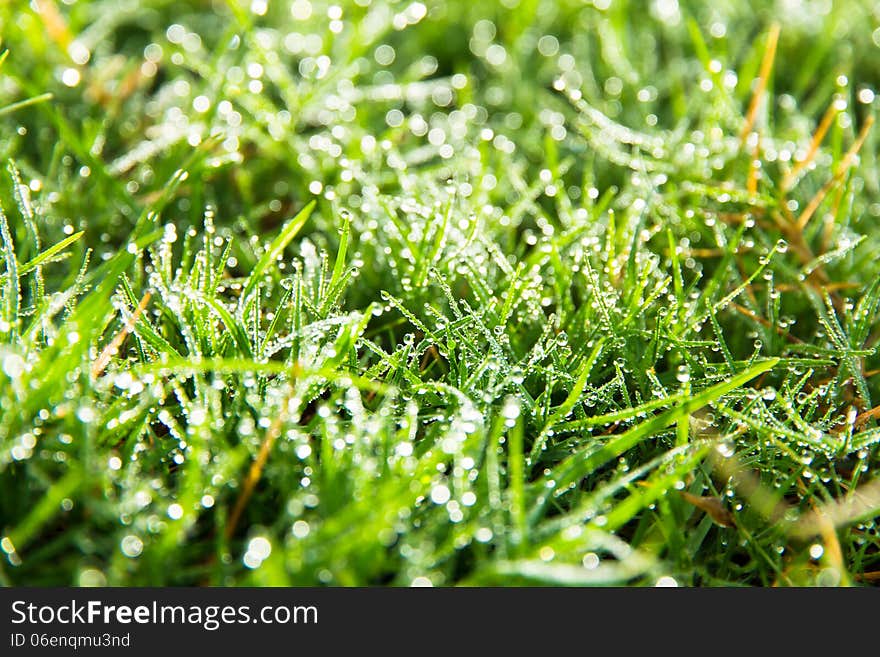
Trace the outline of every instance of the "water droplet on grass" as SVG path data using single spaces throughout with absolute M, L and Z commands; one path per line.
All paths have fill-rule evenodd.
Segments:
M 655 587 L 665 587 L 670 588 L 678 587 L 678 583 L 676 579 L 670 576 L 661 576 L 656 582 Z
M 589 552 L 583 556 L 582 561 L 582 566 L 588 570 L 593 570 L 597 568 L 600 563 L 600 559 L 598 555 L 594 552 Z
M 430 496 L 433 503 L 440 505 L 445 504 L 451 497 L 451 493 L 448 487 L 443 484 L 438 484 L 433 487 Z
M 144 545 L 142 540 L 137 535 L 127 535 L 122 540 L 120 544 L 121 550 L 125 556 L 132 558 L 136 558 L 141 555 Z

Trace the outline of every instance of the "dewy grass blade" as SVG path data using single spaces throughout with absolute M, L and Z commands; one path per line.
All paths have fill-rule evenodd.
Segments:
M 50 93 L 45 93 L 27 99 L 10 104 L 0 108 L 0 117 L 24 109 L 33 105 L 51 100 L 54 96 Z
M 532 522 L 536 521 L 555 491 L 561 490 L 592 473 L 612 459 L 621 455 L 637 444 L 678 421 L 682 417 L 688 415 L 737 388 L 763 373 L 772 369 L 777 363 L 778 359 L 769 359 L 759 363 L 721 383 L 695 394 L 685 401 L 666 411 L 638 425 L 618 436 L 613 437 L 600 447 L 588 448 L 585 452 L 572 455 L 557 465 L 545 479 L 554 483 L 548 487 L 543 479 L 536 485 L 539 490 L 538 501 L 532 514 Z
M 15 549 L 20 553 L 32 542 L 42 528 L 64 509 L 62 505 L 64 499 L 70 499 L 82 484 L 84 477 L 81 468 L 75 466 L 64 476 L 49 487 L 33 508 L 29 509 L 27 514 L 20 523 L 13 528 L 8 537 Z
M 0 584 L 18 585 L 365 585 L 554 584 L 811 585 L 870 581 L 880 570 L 880 542 L 869 518 L 854 515 L 846 500 L 877 478 L 880 381 L 880 176 L 871 30 L 870 0 L 833 3 L 805 21 L 785 20 L 785 7 L 732 0 L 703 13 L 656 2 L 654 21 L 639 21 L 619 3 L 601 12 L 589 3 L 556 2 L 548 13 L 534 0 L 514 15 L 497 0 L 436 12 L 417 3 L 341 0 L 328 8 L 302 2 L 229 1 L 219 13 L 203 3 L 132 2 L 120 13 L 111 0 L 78 0 L 75 6 L 0 0 L 0 157 L 10 171 L 0 182 Z M 812 508 L 847 512 L 804 542 L 789 530 L 790 513 Z M 136 38 L 102 38 L 137 24 Z M 466 47 L 437 47 L 463 34 Z
M 212 298 L 208 298 L 201 295 L 197 295 L 193 298 L 198 302 L 207 306 L 222 321 L 229 332 L 242 355 L 247 358 L 252 358 L 253 355 L 251 345 L 246 330 L 241 324 L 224 306 L 222 302 Z
M 555 424 L 570 413 L 579 400 L 595 364 L 606 342 L 601 338 L 595 345 L 580 369 L 578 377 L 566 398 L 547 420 L 543 429 L 533 443 L 529 454 L 528 465 L 533 466 L 540 455 Z
M 330 281 L 327 287 L 327 292 L 321 302 L 319 309 L 320 314 L 324 315 L 332 304 L 335 303 L 337 297 L 341 290 L 344 283 L 343 279 L 345 274 L 347 253 L 350 234 L 350 227 L 351 219 L 350 214 L 346 212 L 343 218 L 343 225 L 340 232 L 339 245 Z
M 59 255 L 69 246 L 79 240 L 83 235 L 85 231 L 79 231 L 46 249 L 37 256 L 22 264 L 18 269 L 18 276 L 22 277 L 35 270 L 36 268 L 54 261 L 57 257 L 64 257 Z M 0 279 L 5 282 L 5 273 Z
M 239 302 L 239 311 L 243 310 L 263 276 L 268 269 L 283 252 L 285 248 L 301 229 L 311 214 L 316 204 L 314 200 L 308 203 L 296 216 L 286 223 L 279 234 L 258 261 L 246 280 Z
M 18 331 L 19 315 L 21 299 L 21 293 L 19 281 L 19 273 L 14 244 L 7 218 L 1 205 L 0 208 L 0 235 L 6 268 L 6 278 L 4 286 L 2 313 L 3 326 L 0 328 L 0 332 L 14 338 Z

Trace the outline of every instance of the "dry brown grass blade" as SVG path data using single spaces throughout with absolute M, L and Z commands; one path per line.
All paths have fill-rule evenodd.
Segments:
M 742 147 L 751 132 L 755 122 L 760 104 L 764 96 L 774 61 L 781 27 L 777 24 L 772 24 L 767 38 L 767 42 L 761 64 L 757 83 L 746 116 L 746 121 L 739 136 Z
M 735 263 L 739 272 L 740 276 L 743 281 L 747 280 L 749 275 L 743 260 L 738 254 L 735 260 Z M 759 304 L 751 284 L 746 284 L 744 288 L 744 292 L 750 302 L 753 306 L 757 307 Z
M 431 361 L 435 361 L 444 372 L 448 371 L 448 369 L 440 356 L 438 351 L 435 345 L 430 345 L 424 354 L 420 366 L 420 372 L 425 371 Z
M 809 498 L 813 516 L 816 522 L 816 528 L 825 548 L 824 553 L 827 560 L 840 574 L 844 584 L 849 584 L 849 577 L 844 562 L 842 549 L 836 531 L 835 526 L 830 517 L 825 513 L 825 509 L 817 505 L 814 498 Z M 806 486 L 799 478 L 799 488 L 806 497 Z
M 87 94 L 115 116 L 123 104 L 131 95 L 151 82 L 151 78 L 144 74 L 141 65 L 127 66 L 122 58 L 113 58 L 103 67 L 98 75 L 92 76 L 87 86 Z
M 871 419 L 880 419 L 880 405 L 875 407 L 860 414 L 855 418 L 854 427 L 860 427 L 867 423 Z M 865 376 L 876 374 L 877 370 L 873 372 L 866 372 Z
M 842 548 L 834 526 L 826 518 L 826 522 L 820 527 L 821 533 L 821 537 L 825 546 L 825 554 L 829 562 L 847 582 L 848 576 L 844 560 Z
M 730 302 L 730 307 L 731 307 L 743 315 L 767 328 L 772 328 L 773 326 L 769 321 L 759 316 L 747 308 L 734 302 Z M 775 329 L 778 334 L 793 343 L 803 343 L 800 339 L 792 335 L 777 325 Z
M 234 535 L 242 515 L 261 477 L 264 468 L 274 444 L 281 432 L 284 423 L 289 417 L 289 404 L 294 394 L 292 390 L 284 403 L 283 403 L 278 415 L 268 429 L 260 446 L 259 452 L 250 467 L 243 484 L 242 489 L 230 515 L 225 531 L 225 535 L 228 540 Z M 292 375 L 295 379 L 299 368 L 295 366 Z
M 714 522 L 720 526 L 730 528 L 736 526 L 735 519 L 732 513 L 724 506 L 723 502 L 720 498 L 711 496 L 697 496 L 685 491 L 679 491 L 684 500 L 701 510 L 711 517 Z
M 225 532 L 227 539 L 231 538 L 234 534 L 241 516 L 251 497 L 256 486 L 260 479 L 267 460 L 275 441 L 280 433 L 283 422 L 287 414 L 281 414 L 275 420 L 268 430 L 261 445 L 257 456 L 251 465 L 243 485 L 242 490 L 231 513 Z
M 865 121 L 855 141 L 840 163 L 833 177 L 825 183 L 815 195 L 797 220 L 797 228 L 802 231 L 815 213 L 827 195 L 836 185 L 840 183 L 852 165 L 855 158 L 865 141 L 874 121 L 873 116 L 868 116 Z
M 812 138 L 809 148 L 804 158 L 797 162 L 793 168 L 785 175 L 780 185 L 783 192 L 788 191 L 801 172 L 814 160 L 819 148 L 834 120 L 842 109 L 839 101 L 835 100 L 826 111 Z
M 54 0 L 34 0 L 34 9 L 42 22 L 50 39 L 63 50 L 66 57 L 68 53 L 68 48 L 73 40 L 73 37 L 64 18 L 60 12 Z
M 821 252 L 826 253 L 834 247 L 832 245 L 836 226 L 837 226 L 836 219 L 839 215 L 842 202 L 844 197 L 845 186 L 840 185 L 837 190 L 830 213 L 826 213 L 823 218 L 823 227 L 821 235 Z
M 99 377 L 104 371 L 112 358 L 118 351 L 126 337 L 133 331 L 136 322 L 145 309 L 151 297 L 151 292 L 146 292 L 133 313 L 121 331 L 115 335 L 113 340 L 104 348 L 92 366 L 91 373 L 93 378 Z
M 760 133 L 758 133 L 758 138 L 756 139 L 750 164 L 747 182 L 747 192 L 751 195 L 755 195 L 757 192 L 760 163 L 760 145 L 761 147 Z
M 862 283 L 848 282 L 843 281 L 839 282 L 833 282 L 822 285 L 822 288 L 830 292 L 849 289 L 856 289 L 862 287 Z M 776 286 L 777 291 L 786 292 L 800 289 L 799 285 L 787 283 L 781 283 Z M 760 290 L 759 286 L 754 286 Z

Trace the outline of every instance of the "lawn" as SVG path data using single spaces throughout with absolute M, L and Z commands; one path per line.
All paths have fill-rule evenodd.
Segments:
M 875 91 L 880 87 L 880 7 L 870 1 L 500 0 L 496 2 L 356 0 L 7 0 L 0 11 L 0 585 L 389 585 L 864 586 L 880 580 L 880 351 L 880 173 Z

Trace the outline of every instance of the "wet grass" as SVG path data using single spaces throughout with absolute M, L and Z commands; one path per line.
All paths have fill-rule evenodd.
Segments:
M 0 584 L 33 585 L 356 585 L 858 585 L 877 581 L 880 564 L 878 457 L 880 205 L 874 90 L 880 82 L 876 9 L 868 2 L 725 3 L 507 0 L 500 3 L 282 2 L 14 1 L 0 5 L 0 208 Z

